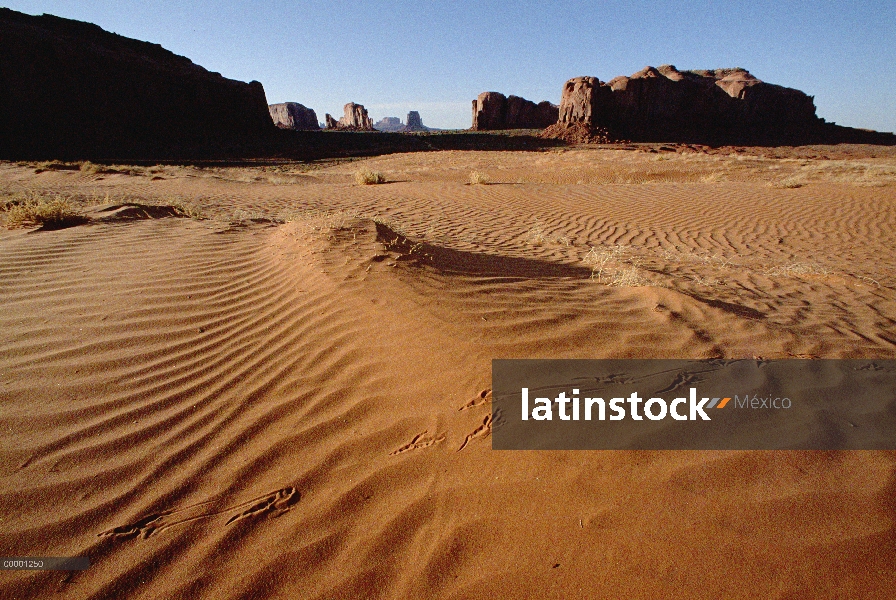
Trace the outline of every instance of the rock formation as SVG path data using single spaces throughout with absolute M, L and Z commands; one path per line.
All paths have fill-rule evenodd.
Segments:
M 558 116 L 558 107 L 546 101 L 536 104 L 528 100 L 512 95 L 506 98 L 503 94 L 496 92 L 482 92 L 473 103 L 472 107 L 473 117 L 472 130 L 534 129 L 542 129 L 557 122 Z
M 411 132 L 428 131 L 428 128 L 424 126 L 422 120 L 418 111 L 410 111 L 407 115 L 406 124 L 402 130 L 402 131 Z
M 317 120 L 317 116 L 314 110 L 306 107 L 298 103 L 290 102 L 269 105 L 269 111 L 274 124 L 282 129 L 301 130 L 317 130 L 320 128 Z
M 329 113 L 325 113 L 325 129 L 339 129 L 339 124 Z
M 547 133 L 560 135 L 564 127 L 609 130 L 615 137 L 648 142 L 694 142 L 716 144 L 765 144 L 804 143 L 819 132 L 823 121 L 816 117 L 813 98 L 797 90 L 762 82 L 743 69 L 723 69 L 703 71 L 678 71 L 674 66 L 665 65 L 658 68 L 648 67 L 628 77 L 617 77 L 605 83 L 593 77 L 577 77 L 564 83 L 557 126 Z
M 404 126 L 399 117 L 385 117 L 377 122 L 372 126 L 378 131 L 391 132 L 400 131 Z
M 337 129 L 360 131 L 373 131 L 373 125 L 367 111 L 363 105 L 357 104 L 350 102 L 344 106 L 344 116 L 338 120 Z
M 276 135 L 261 83 L 242 83 L 208 71 L 158 45 L 122 37 L 90 24 L 47 15 L 31 16 L 0 7 L 0 158 L 54 158 L 198 156 L 239 152 L 266 142 Z

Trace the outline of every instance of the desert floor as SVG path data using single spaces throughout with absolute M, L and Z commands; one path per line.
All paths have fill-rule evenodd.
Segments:
M 896 150 L 844 147 L 701 152 L 641 147 L 636 150 L 589 148 L 529 152 L 433 152 L 324 163 L 142 167 L 1 163 L 0 190 L 8 202 L 63 197 L 91 220 L 56 230 L 0 229 L 0 548 L 5 555 L 90 556 L 93 566 L 84 572 L 0 572 L 0 597 L 11 598 L 891 598 L 896 581 L 896 458 L 894 452 L 492 452 L 490 390 L 492 358 L 896 357 Z M 363 168 L 382 172 L 388 183 L 360 186 L 353 176 Z M 473 171 L 489 182 L 470 185 Z

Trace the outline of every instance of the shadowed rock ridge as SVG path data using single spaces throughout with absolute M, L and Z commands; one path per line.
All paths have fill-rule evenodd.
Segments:
M 236 153 L 267 141 L 275 132 L 262 85 L 257 82 L 245 83 L 227 79 L 155 44 L 127 38 L 106 31 L 95 25 L 48 15 L 31 16 L 0 7 L 0 153 L 3 158 L 110 156 L 165 156 Z

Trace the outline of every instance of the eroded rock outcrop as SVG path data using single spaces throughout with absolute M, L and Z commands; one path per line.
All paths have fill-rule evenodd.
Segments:
M 363 105 L 350 102 L 344 106 L 344 116 L 338 120 L 337 129 L 360 131 L 373 131 L 373 125 L 367 111 Z
M 275 125 L 282 129 L 298 130 L 302 131 L 309 130 L 317 130 L 320 128 L 315 111 L 298 103 L 291 102 L 269 105 L 269 111 L 272 119 Z
M 157 45 L 109 33 L 95 25 L 48 15 L 31 16 L 0 7 L 0 156 L 11 158 L 55 158 L 200 156 L 243 152 L 247 148 L 256 148 L 276 135 L 262 85 L 229 80 Z
M 605 83 L 594 77 L 579 77 L 568 80 L 563 87 L 557 126 L 547 133 L 560 138 L 564 128 L 587 128 L 612 132 L 612 136 L 637 141 L 661 142 L 665 141 L 719 144 L 762 144 L 807 143 L 818 137 L 823 121 L 816 116 L 813 98 L 798 90 L 762 82 L 742 68 L 699 71 L 680 71 L 669 64 L 658 68 L 648 67 L 628 77 L 617 77 Z
M 534 129 L 542 129 L 558 121 L 558 107 L 546 101 L 536 104 L 531 101 L 512 95 L 508 97 L 498 92 L 483 92 L 472 102 L 472 130 Z

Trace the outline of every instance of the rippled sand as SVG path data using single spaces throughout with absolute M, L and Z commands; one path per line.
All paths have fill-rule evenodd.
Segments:
M 837 148 L 787 152 L 752 149 L 738 155 L 586 149 L 530 153 L 452 152 L 409 154 L 323 164 L 61 170 L 0 163 L 0 191 L 54 193 L 70 197 L 92 220 L 62 230 L 0 229 L 0 546 L 4 555 L 89 555 L 93 564 L 86 572 L 2 572 L 0 594 L 7 598 L 504 598 L 889 598 L 896 580 L 896 455 L 891 452 L 499 452 L 490 450 L 491 358 L 720 357 L 896 357 L 896 154 L 891 149 Z M 352 174 L 364 168 L 383 172 L 387 185 L 356 185 Z M 469 185 L 474 170 L 492 183 Z

